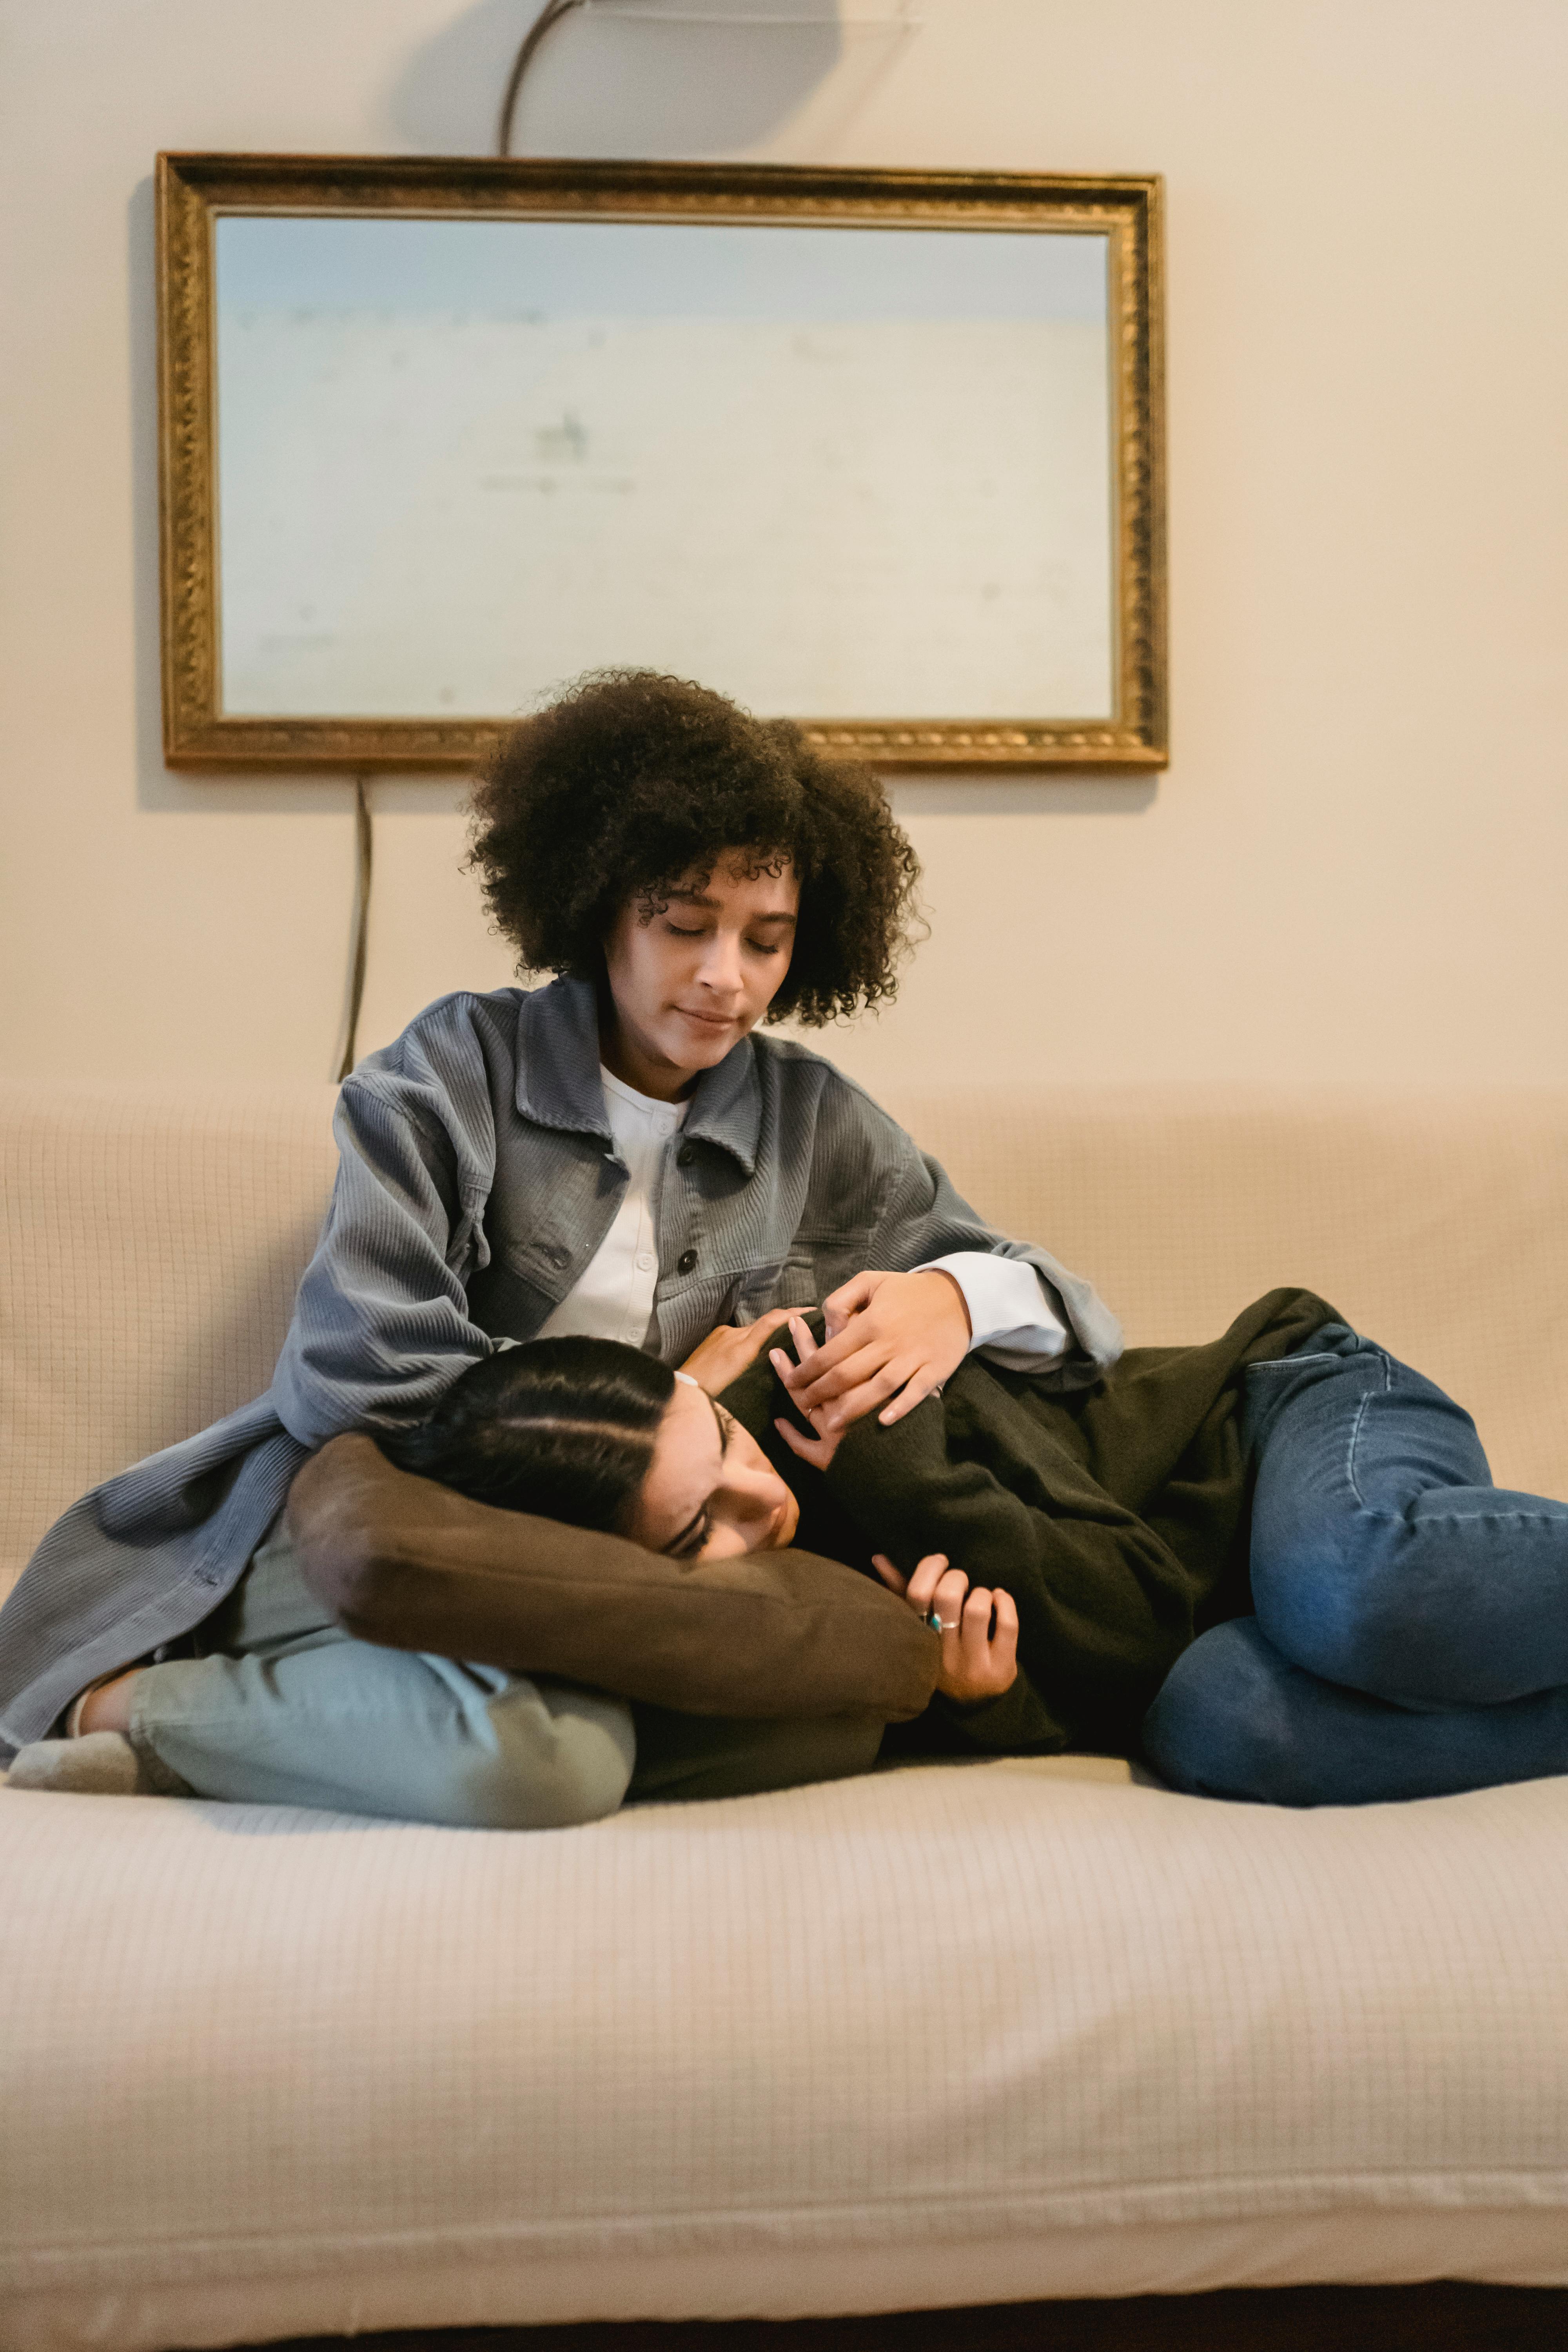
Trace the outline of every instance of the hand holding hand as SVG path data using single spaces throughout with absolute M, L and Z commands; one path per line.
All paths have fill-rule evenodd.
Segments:
M 943 1554 L 924 1558 L 907 1580 L 885 1555 L 876 1554 L 873 1562 L 882 1580 L 925 1620 L 936 1619 L 942 1635 L 942 1658 L 936 1688 L 963 1705 L 1004 1695 L 1016 1678 L 1017 1614 L 1012 1598 L 1003 1589 L 973 1588 L 962 1571 L 950 1568 Z
M 807 1439 L 794 1423 L 782 1417 L 775 1419 L 774 1427 L 792 1452 L 817 1470 L 826 1471 L 834 1458 L 842 1434 L 842 1427 L 830 1424 L 819 1412 L 809 1415 L 816 1435 Z M 770 1350 L 770 1360 L 783 1385 L 794 1394 L 793 1380 L 799 1377 L 798 1363 L 816 1350 L 808 1328 L 798 1317 L 790 1316 L 789 1329 L 797 1359 L 794 1364 L 782 1348 Z
M 777 1354 L 772 1359 L 793 1401 L 823 1435 L 840 1431 L 882 1405 L 879 1421 L 891 1425 L 940 1387 L 967 1355 L 972 1329 L 963 1293 L 952 1276 L 933 1268 L 916 1273 L 862 1272 L 830 1296 L 824 1305 L 826 1337 L 821 1348 L 797 1345 L 798 1366 Z
M 679 1369 L 712 1396 L 718 1395 L 751 1366 L 770 1336 L 779 1329 L 798 1310 L 783 1307 L 770 1310 L 752 1322 L 742 1326 L 720 1326 L 707 1335 Z

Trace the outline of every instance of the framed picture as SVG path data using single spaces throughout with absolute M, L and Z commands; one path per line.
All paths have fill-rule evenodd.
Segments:
M 164 747 L 176 768 L 363 770 L 470 768 L 503 724 L 584 670 L 643 666 L 692 677 L 882 768 L 1152 769 L 1166 761 L 1160 181 L 568 161 L 164 154 L 158 161 Z

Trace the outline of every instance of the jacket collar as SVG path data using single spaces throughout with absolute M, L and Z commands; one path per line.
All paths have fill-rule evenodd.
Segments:
M 590 981 L 561 976 L 543 988 L 524 994 L 519 1011 L 516 1107 L 521 1116 L 548 1129 L 594 1135 L 613 1142 L 601 1079 L 596 991 Z M 710 1142 L 731 1153 L 749 1177 L 754 1172 L 762 1123 L 762 1087 L 752 1038 L 740 1041 L 721 1064 L 700 1076 L 684 1127 L 685 1136 Z

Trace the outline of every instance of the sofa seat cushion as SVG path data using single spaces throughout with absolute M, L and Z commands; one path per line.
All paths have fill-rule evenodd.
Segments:
M 1323 2278 L 1473 2277 L 1568 2284 L 1568 1779 L 1409 1805 L 1297 1813 L 1180 1797 L 1100 1759 L 909 1767 L 849 1782 L 716 1804 L 637 1808 L 591 1828 L 531 1834 L 452 1832 L 265 1808 L 1 1791 L 0 2302 L 8 2352 L 93 2344 L 102 2352 L 418 2325 L 828 2311 Z

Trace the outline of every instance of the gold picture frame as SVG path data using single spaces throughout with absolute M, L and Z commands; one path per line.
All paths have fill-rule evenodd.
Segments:
M 220 771 L 431 771 L 472 769 L 505 719 L 226 713 L 221 698 L 215 229 L 225 215 L 463 217 L 579 220 L 1089 231 L 1107 238 L 1112 698 L 1110 716 L 916 719 L 874 716 L 800 719 L 809 739 L 827 751 L 861 754 L 880 769 L 1146 772 L 1167 764 L 1166 595 L 1163 443 L 1162 188 L 1160 177 L 964 173 L 670 163 L 163 153 L 156 163 L 163 741 L 171 768 Z

